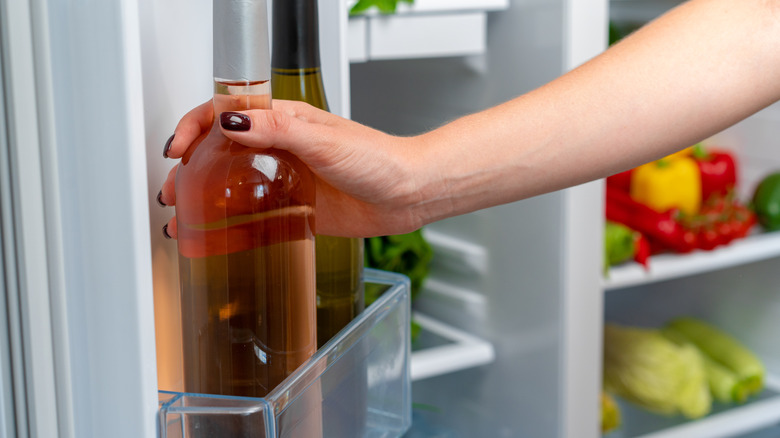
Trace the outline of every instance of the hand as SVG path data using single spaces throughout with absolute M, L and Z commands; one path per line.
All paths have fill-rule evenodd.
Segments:
M 404 138 L 391 136 L 300 102 L 275 100 L 273 110 L 251 110 L 242 112 L 251 120 L 251 128 L 246 131 L 233 131 L 221 128 L 224 135 L 232 140 L 247 146 L 263 149 L 273 148 L 287 150 L 295 155 L 311 168 L 316 177 L 317 191 L 315 220 L 318 234 L 352 237 L 363 237 L 410 232 L 422 226 L 424 221 L 415 206 L 422 203 L 422 196 L 418 191 L 415 179 L 417 140 L 413 138 Z M 170 158 L 181 158 L 186 150 L 210 130 L 214 116 L 212 103 L 209 101 L 195 108 L 182 118 L 166 148 L 165 155 Z M 159 201 L 166 206 L 175 205 L 174 183 L 177 166 L 170 171 L 162 188 Z M 173 238 L 177 236 L 175 218 L 167 224 L 166 233 Z

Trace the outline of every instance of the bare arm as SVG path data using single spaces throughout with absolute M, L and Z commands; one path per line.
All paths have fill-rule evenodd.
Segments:
M 660 157 L 706 138 L 780 99 L 780 2 L 769 0 L 691 0 L 648 25 L 581 67 L 536 90 L 497 107 L 461 119 L 423 136 L 425 155 L 419 159 L 426 163 L 439 163 L 433 172 L 416 172 L 429 178 L 420 184 L 425 194 L 420 210 L 425 222 L 489 206 L 521 199 L 603 177 Z
M 409 138 L 394 137 L 299 103 L 278 102 L 276 111 L 249 111 L 251 130 L 243 132 L 222 130 L 228 137 L 248 146 L 287 149 L 299 156 L 319 177 L 317 225 L 320 232 L 333 235 L 366 236 L 406 232 L 436 220 L 553 191 L 609 175 L 665 155 L 706 138 L 780 99 L 780 0 L 691 0 L 651 23 L 591 61 L 540 88 L 501 105 L 462 118 L 423 135 Z M 196 109 L 181 120 L 168 156 L 179 157 L 209 123 L 202 123 L 212 112 Z M 163 202 L 173 203 L 171 176 L 163 187 Z

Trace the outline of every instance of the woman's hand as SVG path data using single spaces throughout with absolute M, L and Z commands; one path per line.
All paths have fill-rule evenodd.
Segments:
M 404 138 L 391 136 L 300 102 L 275 100 L 273 110 L 252 110 L 227 114 L 221 120 L 221 128 L 224 135 L 232 140 L 244 145 L 261 149 L 281 149 L 291 152 L 309 166 L 315 175 L 317 187 L 316 212 L 316 225 L 318 234 L 354 237 L 362 237 L 410 232 L 422 226 L 426 220 L 423 216 L 424 208 L 417 208 L 424 200 L 416 182 L 419 142 L 414 138 Z M 195 108 L 182 118 L 165 148 L 164 157 L 179 158 L 211 128 L 214 115 L 211 100 Z M 162 205 L 175 206 L 174 182 L 177 167 L 173 167 L 163 185 L 158 200 Z M 177 237 L 176 225 L 174 217 L 167 225 L 165 231 L 171 237 Z M 237 123 L 242 124 L 244 130 L 230 130 Z

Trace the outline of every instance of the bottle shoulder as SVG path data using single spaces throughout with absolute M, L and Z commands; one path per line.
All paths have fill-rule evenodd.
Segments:
M 269 210 L 295 205 L 314 205 L 314 178 L 309 169 L 294 156 L 283 151 L 270 152 L 244 146 L 229 140 L 220 134 L 216 135 L 209 135 L 183 160 L 177 171 L 175 186 L 177 207 L 177 212 L 191 210 L 224 210 L 224 214 L 230 215 Z

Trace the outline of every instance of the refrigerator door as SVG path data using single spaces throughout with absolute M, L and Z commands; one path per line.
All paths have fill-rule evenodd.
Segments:
M 4 376 L 12 371 L 17 436 L 74 437 L 112 436 L 143 437 L 154 436 L 157 405 L 152 297 L 139 40 L 138 6 L 135 0 L 108 2 L 51 2 L 44 0 L 0 1 L 3 100 L 8 173 L 3 172 L 3 235 L 6 289 L 9 306 L 0 319 L 8 318 L 11 342 L 10 362 L 0 362 Z M 9 431 L 10 420 L 0 422 Z M 0 379 L 0 385 L 9 385 L 8 379 Z
M 0 436 L 25 436 L 27 431 L 17 430 L 16 417 L 24 411 L 23 394 L 15 395 L 15 385 L 21 385 L 24 381 L 13 377 L 19 374 L 12 369 L 15 365 L 18 371 L 18 362 L 11 359 L 20 356 L 12 351 L 12 345 L 18 350 L 20 343 L 18 339 L 19 328 L 18 317 L 18 289 L 16 269 L 15 241 L 13 231 L 13 218 L 11 204 L 11 194 L 9 134 L 6 125 L 6 101 L 3 86 L 0 86 L 0 156 L 0 296 L 5 297 L 0 303 Z M 0 85 L 5 83 L 2 69 L 0 67 Z M 0 61 L 4 50 L 0 44 Z

